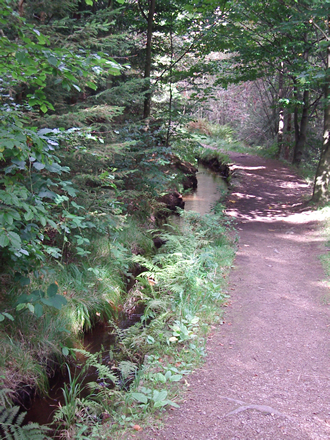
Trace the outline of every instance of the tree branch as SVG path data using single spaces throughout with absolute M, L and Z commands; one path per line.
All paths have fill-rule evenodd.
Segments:
M 146 21 L 148 21 L 148 18 L 143 10 L 140 0 L 138 0 L 138 4 L 141 14 Z

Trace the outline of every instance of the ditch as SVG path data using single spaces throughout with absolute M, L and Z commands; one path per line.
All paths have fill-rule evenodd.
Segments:
M 199 170 L 197 174 L 198 184 L 197 189 L 193 192 L 184 196 L 185 206 L 185 210 L 194 211 L 203 215 L 209 212 L 212 208 L 219 200 L 219 198 L 223 198 L 227 191 L 227 182 L 218 174 L 209 170 L 203 166 L 199 166 Z M 58 374 L 50 380 L 48 395 L 43 397 L 36 396 L 27 410 L 27 414 L 25 418 L 25 422 L 36 422 L 42 425 L 48 424 L 52 422 L 54 413 L 58 409 L 59 405 L 64 405 L 64 401 L 62 388 L 69 383 L 69 379 L 68 374 Z M 111 347 L 115 346 L 115 337 L 112 333 L 112 328 L 107 324 L 98 324 L 93 330 L 85 334 L 83 345 L 83 349 L 92 353 L 102 353 L 102 361 L 104 364 L 111 365 L 109 354 Z M 139 320 L 141 315 L 137 313 L 136 316 L 130 317 L 123 316 L 120 323 L 118 324 L 120 328 L 125 328 L 133 324 Z M 97 375 L 94 369 L 90 369 L 85 376 L 83 385 L 97 380 Z M 175 223 L 180 221 L 180 217 L 173 216 Z

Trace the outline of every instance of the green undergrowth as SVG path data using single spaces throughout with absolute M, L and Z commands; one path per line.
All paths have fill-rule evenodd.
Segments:
M 330 203 L 318 210 L 319 218 L 317 218 L 321 221 L 322 229 L 322 234 L 325 244 L 326 252 L 322 253 L 321 257 L 321 261 L 325 271 L 326 276 L 327 284 L 330 285 L 330 251 L 329 253 L 330 245 Z M 328 305 L 330 302 L 330 297 L 329 294 L 324 300 Z
M 126 298 L 126 284 L 132 277 L 131 270 L 135 267 L 131 257 L 137 252 L 149 253 L 154 251 L 152 239 L 143 227 L 138 228 L 136 220 L 128 219 L 123 225 L 109 235 L 94 236 L 91 240 L 85 257 L 64 263 L 52 261 L 37 270 L 26 275 L 2 276 L 1 300 L 0 345 L 2 349 L 2 355 L 0 359 L 0 383 L 14 401 L 24 402 L 31 392 L 47 393 L 48 387 L 48 377 L 53 375 L 70 358 L 71 348 L 81 346 L 84 332 L 89 330 L 98 322 L 119 319 L 119 315 Z
M 205 147 L 201 147 L 198 152 L 198 159 L 204 162 L 210 162 L 214 160 L 215 159 L 217 160 L 219 164 L 227 164 L 231 161 L 230 160 L 229 156 L 222 151 L 221 150 Z
M 143 269 L 129 293 L 130 304 L 143 304 L 144 311 L 139 321 L 125 330 L 112 323 L 117 340 L 109 353 L 111 369 L 101 364 L 97 355 L 85 354 L 98 371 L 98 381 L 88 385 L 92 393 L 83 399 L 73 395 L 77 384 L 73 381 L 66 391 L 66 406 L 59 409 L 55 416 L 57 425 L 63 427 L 62 434 L 67 438 L 125 438 L 139 429 L 156 422 L 165 410 L 179 405 L 183 390 L 188 386 L 187 376 L 203 361 L 207 336 L 212 324 L 222 324 L 222 304 L 228 300 L 226 289 L 226 277 L 234 255 L 234 244 L 228 233 L 228 223 L 219 206 L 216 213 L 201 216 L 193 212 L 182 212 L 180 228 L 170 225 L 159 231 L 152 230 L 166 243 L 153 255 L 137 255 L 132 259 Z
M 231 151 L 235 152 L 262 156 L 267 157 L 274 157 L 276 151 L 261 145 L 262 146 L 252 146 L 238 140 L 234 130 L 228 125 L 220 125 L 204 119 L 199 119 L 190 123 L 189 130 L 191 132 L 193 140 L 203 147 L 209 147 L 220 154 L 219 159 L 226 158 L 226 153 Z M 205 153 L 203 148 L 201 150 L 202 154 L 210 155 L 210 152 Z

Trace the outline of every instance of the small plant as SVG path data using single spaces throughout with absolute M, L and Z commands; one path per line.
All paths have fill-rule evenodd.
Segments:
M 67 304 L 67 301 L 65 297 L 57 294 L 58 288 L 58 284 L 52 283 L 48 287 L 46 292 L 39 290 L 34 290 L 28 294 L 23 294 L 17 299 L 17 303 L 16 310 L 19 311 L 26 309 L 35 314 L 36 317 L 39 318 L 43 315 L 44 311 L 43 306 L 45 305 L 60 310 L 62 306 Z M 24 277 L 20 277 L 21 284 L 26 285 L 30 283 L 29 278 Z
M 83 378 L 84 374 L 84 369 L 78 374 L 72 375 L 69 365 L 66 365 L 68 374 L 69 383 L 65 383 L 62 389 L 64 401 L 64 405 L 60 405 L 54 416 L 54 421 L 61 421 L 67 428 L 73 425 L 76 419 L 78 410 L 81 408 L 81 402 L 80 398 L 81 394 L 85 387 L 81 382 Z
M 159 372 L 157 373 L 150 373 L 149 375 L 149 379 L 154 382 L 164 383 L 169 382 L 177 382 L 181 380 L 183 376 L 182 374 L 173 374 L 171 370 L 167 370 L 165 374 Z
M 168 392 L 165 390 L 150 389 L 142 386 L 140 391 L 131 393 L 132 398 L 142 405 L 144 409 L 153 408 L 160 408 L 169 405 L 175 407 L 179 407 L 179 405 L 172 401 L 167 398 Z
M 52 438 L 46 435 L 50 433 L 50 428 L 43 426 L 41 426 L 37 423 L 32 423 L 23 425 L 26 412 L 20 413 L 20 407 L 18 406 L 7 408 L 3 406 L 0 406 L 0 435 L 3 440 L 20 440 L 18 439 L 27 440 L 46 440 Z
M 195 330 L 198 325 L 199 318 L 195 316 L 195 317 L 192 318 L 187 320 L 188 319 L 184 319 L 181 321 L 175 321 L 171 328 L 173 332 L 171 338 L 169 338 L 169 342 L 184 342 L 188 340 L 196 338 Z

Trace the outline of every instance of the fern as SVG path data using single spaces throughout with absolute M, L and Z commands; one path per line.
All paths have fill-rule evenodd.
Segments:
M 99 354 L 93 354 L 87 351 L 80 349 L 75 349 L 74 351 L 82 354 L 87 358 L 86 363 L 86 367 L 92 366 L 92 367 L 96 368 L 98 372 L 98 376 L 100 379 L 109 380 L 114 383 L 114 385 L 118 386 L 119 382 L 119 380 L 117 376 L 111 372 L 111 371 L 108 366 L 101 363 L 98 361 Z
M 22 426 L 26 413 L 19 413 L 20 407 L 16 406 L 9 408 L 5 408 L 4 406 L 0 406 L 0 432 L 2 440 L 39 440 L 52 439 L 46 434 L 50 432 L 50 428 L 43 426 L 41 426 L 37 423 L 32 423 Z
M 3 406 L 3 407 L 10 406 L 11 406 L 11 400 L 10 395 L 11 397 L 12 390 L 8 388 L 2 388 L 4 389 L 0 389 L 0 407 Z M 0 385 L 3 385 L 3 383 L 0 383 Z
M 125 380 L 135 375 L 137 369 L 137 365 L 135 363 L 128 361 L 121 361 L 119 364 L 119 369 L 123 380 Z

